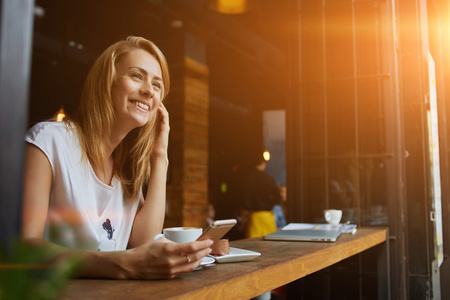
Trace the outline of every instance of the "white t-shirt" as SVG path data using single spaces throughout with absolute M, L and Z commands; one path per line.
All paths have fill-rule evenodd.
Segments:
M 132 201 L 125 199 L 120 181 L 114 176 L 111 186 L 99 181 L 89 161 L 83 159 L 78 137 L 74 128 L 67 127 L 65 122 L 42 122 L 31 128 L 25 136 L 25 140 L 41 149 L 48 159 L 52 168 L 53 176 L 52 186 L 50 195 L 48 215 L 44 235 L 45 240 L 74 249 L 106 251 L 122 250 L 126 249 L 139 202 L 137 198 Z

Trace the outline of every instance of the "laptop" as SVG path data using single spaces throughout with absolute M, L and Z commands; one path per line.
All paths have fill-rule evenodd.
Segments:
M 271 234 L 265 235 L 263 238 L 266 240 L 297 241 L 304 241 L 327 242 L 335 242 L 341 234 L 341 230 L 332 230 L 310 229 L 291 229 L 287 230 L 279 230 Z

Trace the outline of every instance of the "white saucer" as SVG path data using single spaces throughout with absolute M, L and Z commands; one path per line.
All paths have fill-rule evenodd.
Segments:
M 209 265 L 215 263 L 215 259 L 211 257 L 204 257 L 204 258 L 201 263 L 198 267 L 194 269 L 194 271 L 198 271 L 198 270 L 202 269 L 203 266 Z
M 211 257 L 204 257 L 204 258 L 200 265 L 202 266 L 214 263 L 215 261 L 215 259 Z
M 249 261 L 261 255 L 261 253 L 247 250 L 238 248 L 230 247 L 230 250 L 228 255 L 218 256 L 209 256 L 213 258 L 214 258 L 216 262 L 220 263 L 239 262 Z

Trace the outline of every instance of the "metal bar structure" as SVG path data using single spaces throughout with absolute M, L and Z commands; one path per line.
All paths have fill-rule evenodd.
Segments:
M 34 0 L 2 0 L 0 4 L 0 135 L 0 223 L 1 245 L 7 253 L 12 249 L 20 231 L 20 214 L 22 191 L 23 161 L 25 143 L 23 137 L 27 126 L 29 83 L 31 64 L 32 33 L 34 4 Z

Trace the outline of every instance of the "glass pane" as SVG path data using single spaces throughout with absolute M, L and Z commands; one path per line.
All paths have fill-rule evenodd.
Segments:
M 356 59 L 356 63 L 357 75 L 360 76 L 374 75 L 378 73 L 378 69 L 377 67 L 379 58 L 378 53 L 378 38 L 377 15 L 375 9 L 376 7 L 375 2 L 366 2 L 355 5 L 355 20 L 356 26 L 354 27 L 355 31 Z
M 424 125 L 420 123 L 423 122 L 421 104 L 416 105 L 409 105 L 405 106 L 405 115 L 410 116 L 404 119 L 405 123 L 405 147 L 408 151 L 409 155 L 406 161 L 406 190 L 408 203 L 407 208 L 408 217 L 407 222 L 409 261 L 409 266 L 412 273 L 417 274 L 424 274 L 428 270 L 427 262 L 421 258 L 426 257 L 428 250 L 428 245 L 424 242 L 428 237 L 427 227 L 430 225 L 428 211 L 429 208 L 425 200 L 427 197 L 427 191 L 425 187 L 427 176 L 424 171 L 426 168 L 424 159 L 425 155 L 423 145 L 417 141 L 425 138 L 423 131 Z
M 341 158 L 335 158 L 329 159 L 329 208 L 343 210 L 343 215 L 341 221 L 343 223 L 350 222 L 355 224 L 357 215 L 355 213 L 358 205 L 357 196 L 357 173 L 356 158 L 346 157 Z
M 353 76 L 354 72 L 353 68 L 354 64 L 353 57 L 354 59 L 353 47 L 352 4 L 348 5 L 325 7 L 325 26 L 326 36 L 325 41 L 326 63 L 326 75 L 328 79 L 343 78 L 349 78 Z
M 360 194 L 361 216 L 361 225 L 388 225 L 387 208 L 387 200 L 389 190 L 388 179 L 389 181 L 388 163 L 392 165 L 392 158 L 386 158 L 374 157 L 372 158 L 361 158 L 359 161 L 359 186 Z
M 325 5 L 329 7 L 333 7 L 333 5 L 347 4 L 352 3 L 352 0 L 325 0 L 324 3 Z M 320 2 L 319 0 L 318 2 Z
M 384 108 L 379 95 L 379 83 L 377 79 L 372 79 L 370 80 L 362 80 L 358 81 L 357 89 L 358 97 L 358 136 L 359 154 L 377 154 L 385 152 L 385 122 Z
M 303 162 L 303 170 L 304 178 L 303 183 L 304 211 L 302 214 L 304 219 L 303 222 L 316 223 L 323 222 L 323 211 L 325 208 L 326 195 L 325 176 L 325 161 L 322 159 L 305 159 Z
M 356 146 L 355 112 L 354 85 L 353 80 L 348 80 L 344 81 L 334 82 L 328 85 L 326 99 L 327 97 L 327 127 L 328 151 L 330 155 L 346 155 L 355 154 Z
M 311 11 L 309 10 L 314 10 L 321 9 L 322 7 L 322 1 L 312 1 L 298 0 L 298 6 L 301 10 L 302 12 L 306 10 L 308 14 Z
M 324 92 L 322 83 L 311 83 L 307 84 L 304 84 L 301 91 L 302 97 L 302 117 L 301 117 L 304 141 L 303 146 L 305 155 L 324 155 L 325 149 L 325 119 L 324 100 L 323 96 Z
M 300 29 L 301 32 L 300 45 L 301 50 L 300 55 L 301 66 L 300 71 L 301 71 L 300 78 L 301 81 L 323 81 L 324 77 L 324 73 L 323 26 L 323 17 L 321 11 L 316 12 L 309 12 L 302 14 L 301 18 Z

